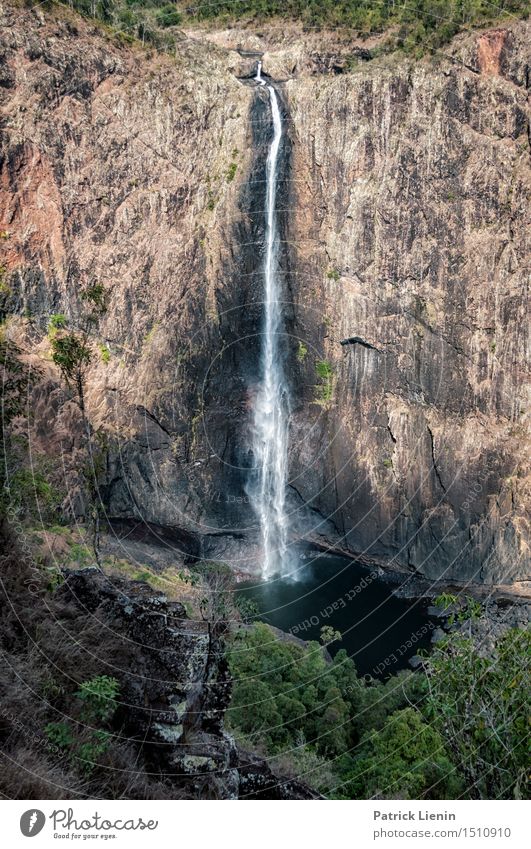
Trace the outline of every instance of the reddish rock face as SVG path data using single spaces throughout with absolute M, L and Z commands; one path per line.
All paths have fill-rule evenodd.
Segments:
M 481 73 L 499 75 L 501 72 L 501 55 L 507 36 L 507 30 L 494 30 L 485 34 L 478 38 L 477 53 Z
M 355 71 L 345 74 L 340 53 L 353 45 L 334 46 L 334 63 L 325 60 L 332 36 L 304 36 L 285 44 L 261 35 L 265 71 L 280 79 L 290 145 L 284 160 L 283 232 L 288 328 L 293 340 L 288 355 L 294 402 L 291 455 L 293 505 L 306 501 L 330 522 L 320 527 L 303 516 L 297 530 L 434 577 L 503 583 L 527 576 L 529 479 L 525 458 L 526 232 L 530 177 L 525 59 L 529 25 L 519 22 L 507 28 L 461 36 L 441 56 L 415 63 L 404 59 L 363 60 Z M 122 46 L 65 10 L 40 19 L 34 12 L 4 3 L 1 22 L 3 139 L 0 178 L 0 248 L 9 279 L 2 306 L 16 317 L 10 330 L 31 356 L 46 364 L 46 329 L 50 313 L 77 314 L 79 289 L 95 279 L 107 285 L 111 299 L 100 333 L 111 359 L 92 362 L 87 399 L 92 422 L 107 432 L 110 447 L 105 497 L 109 514 L 180 529 L 210 550 L 233 556 L 235 540 L 249 548 L 252 513 L 243 506 L 250 394 L 255 379 L 261 291 L 259 269 L 264 155 L 269 123 L 264 102 L 236 74 L 249 76 L 252 65 L 224 46 L 225 34 L 182 40 L 176 59 Z M 325 359 L 332 367 L 331 395 L 323 396 L 315 365 Z M 40 448 L 59 443 L 52 415 L 47 429 L 35 422 Z M 44 416 L 42 388 L 34 407 Z

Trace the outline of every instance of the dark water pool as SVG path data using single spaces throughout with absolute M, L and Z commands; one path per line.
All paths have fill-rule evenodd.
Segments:
M 325 554 L 306 555 L 302 556 L 297 582 L 275 578 L 268 582 L 240 585 L 238 591 L 256 603 L 264 621 L 305 640 L 319 639 L 321 628 L 326 624 L 341 632 L 343 639 L 328 646 L 332 656 L 342 647 L 352 657 L 360 674 L 369 674 L 382 680 L 408 666 L 408 661 L 418 650 L 429 646 L 433 630 L 438 624 L 427 615 L 427 605 L 422 601 L 400 598 L 392 593 L 397 583 L 392 583 L 374 569 L 368 568 L 346 558 Z

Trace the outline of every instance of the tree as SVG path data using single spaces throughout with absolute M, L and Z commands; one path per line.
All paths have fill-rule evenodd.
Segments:
M 526 792 L 526 772 L 528 764 L 528 720 L 531 710 L 528 676 L 531 651 L 531 635 L 526 630 L 510 629 L 499 639 L 491 657 L 480 657 L 472 639 L 466 639 L 458 632 L 436 646 L 431 656 L 425 661 L 429 691 L 424 711 L 428 719 L 446 740 L 454 761 L 463 770 L 470 796 L 482 798 L 521 798 Z
M 382 730 L 370 732 L 363 738 L 358 757 L 353 761 L 343 789 L 348 798 L 428 799 L 454 799 L 463 790 L 463 783 L 447 752 L 444 741 L 440 734 L 427 724 L 419 712 L 411 707 L 393 713 L 387 720 Z
M 51 315 L 49 326 L 49 336 L 52 352 L 52 360 L 60 371 L 65 382 L 76 398 L 80 411 L 85 432 L 88 460 L 84 475 L 89 495 L 90 508 L 93 530 L 93 548 L 96 559 L 99 565 L 99 540 L 101 501 L 99 493 L 98 480 L 100 472 L 100 452 L 95 450 L 93 442 L 93 432 L 86 413 L 85 395 L 87 374 L 92 360 L 94 345 L 94 336 L 99 322 L 107 309 L 107 291 L 101 283 L 92 283 L 81 291 L 81 308 L 77 328 L 69 330 L 67 317 L 63 314 Z M 94 434 L 98 438 L 102 434 Z
M 342 636 L 341 632 L 328 625 L 326 625 L 321 628 L 320 633 L 320 639 L 321 643 L 325 646 L 329 645 L 334 642 L 340 641 L 342 640 Z

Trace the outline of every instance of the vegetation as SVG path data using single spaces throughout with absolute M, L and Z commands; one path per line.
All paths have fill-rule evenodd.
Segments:
M 238 167 L 236 162 L 232 162 L 229 167 L 226 174 L 226 181 L 229 183 L 233 181 L 237 171 L 237 167 Z
M 246 745 L 264 751 L 288 772 L 303 779 L 331 797 L 340 798 L 516 798 L 524 796 L 529 692 L 525 685 L 531 645 L 529 633 L 510 630 L 499 640 L 494 658 L 480 659 L 471 641 L 463 639 L 458 631 L 439 644 L 420 672 L 401 672 L 384 683 L 358 678 L 354 664 L 341 649 L 330 663 L 318 643 L 300 644 L 280 641 L 266 624 L 259 623 L 236 634 L 229 650 L 229 664 L 235 681 L 228 722 Z M 322 629 L 324 642 L 338 637 Z
M 331 365 L 327 360 L 316 361 L 315 368 L 317 376 L 320 379 L 320 383 L 316 385 L 316 402 L 326 407 L 331 402 L 333 394 L 333 385 L 334 381 L 333 376 L 333 370 Z
M 118 694 L 119 688 L 118 682 L 115 678 L 105 675 L 101 675 L 82 683 L 76 695 L 82 702 L 84 706 L 83 713 L 87 721 L 104 721 L 109 719 L 115 711 L 116 705 L 115 700 Z
M 468 27 L 490 24 L 504 16 L 527 16 L 529 12 L 529 0 L 503 0 L 496 4 L 483 0 L 418 0 L 414 3 L 404 5 L 391 0 L 301 0 L 217 0 L 193 5 L 183 2 L 170 3 L 166 0 L 70 0 L 69 5 L 87 17 L 97 18 L 116 29 L 118 38 L 128 41 L 137 40 L 163 51 L 175 51 L 177 40 L 174 35 L 174 29 L 183 23 L 189 24 L 220 18 L 224 21 L 239 20 L 253 20 L 256 24 L 272 18 L 299 21 L 308 29 L 341 28 L 363 37 L 388 31 L 385 50 L 399 49 L 417 55 L 443 47 L 461 30 Z
M 93 532 L 93 546 L 96 559 L 99 564 L 99 533 L 101 508 L 98 481 L 103 465 L 102 449 L 104 445 L 103 432 L 94 434 L 86 414 L 85 401 L 86 381 L 88 370 L 93 358 L 94 338 L 99 322 L 107 310 L 107 290 L 101 283 L 93 282 L 82 290 L 80 295 L 81 305 L 76 328 L 70 328 L 67 317 L 63 314 L 53 314 L 50 319 L 48 334 L 51 346 L 52 360 L 58 368 L 67 386 L 74 395 L 80 410 L 86 437 L 87 460 L 83 471 L 89 500 Z M 105 345 L 99 344 L 100 354 L 105 363 L 109 361 L 111 355 Z
M 345 777 L 343 787 L 351 798 L 367 798 L 385 796 L 389 798 L 410 799 L 428 798 L 435 799 L 455 799 L 464 789 L 464 782 L 456 772 L 448 754 L 442 736 L 425 722 L 420 712 L 412 708 L 405 708 L 394 713 L 387 719 L 382 730 L 365 734 L 359 748 L 359 754 L 353 761 L 353 768 Z
M 464 639 L 460 632 L 438 644 L 426 662 L 427 670 L 428 695 L 424 707 L 424 714 L 436 730 L 444 737 L 456 768 L 463 776 L 468 792 L 472 797 L 487 798 L 523 798 L 528 791 L 526 772 L 528 761 L 529 721 L 531 713 L 530 694 L 528 677 L 531 658 L 531 634 L 527 631 L 512 629 L 506 632 L 498 642 L 493 657 L 480 657 L 471 639 Z
M 303 363 L 308 353 L 308 349 L 306 345 L 299 339 L 297 353 L 297 358 L 300 363 Z

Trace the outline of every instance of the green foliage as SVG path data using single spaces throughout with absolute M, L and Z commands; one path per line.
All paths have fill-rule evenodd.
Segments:
M 166 0 L 71 0 L 71 5 L 83 15 L 97 18 L 116 29 L 116 38 L 127 43 L 136 38 L 157 50 L 174 52 L 178 43 L 167 30 L 185 20 L 189 23 L 219 17 L 228 21 L 252 17 L 259 20 L 278 18 L 301 21 L 305 26 L 317 28 L 343 28 L 361 36 L 367 36 L 389 30 L 385 46 L 387 51 L 399 49 L 415 57 L 444 46 L 463 28 L 490 23 L 503 16 L 527 16 L 529 9 L 528 0 L 505 0 L 502 8 L 486 0 L 419 0 L 414 4 L 403 5 L 393 0 L 383 0 L 376 5 L 358 0 L 247 0 L 242 6 L 242 0 L 219 0 L 190 6 L 185 3 L 172 4 Z M 347 64 L 347 70 L 355 66 L 354 60 Z M 377 55 L 378 49 L 372 49 L 372 55 Z
M 99 758 L 107 752 L 111 736 L 108 731 L 99 729 L 90 732 L 87 740 L 80 736 L 79 731 L 66 722 L 51 722 L 46 725 L 44 731 L 45 735 L 51 744 L 64 751 L 66 755 L 78 761 L 81 769 L 84 773 L 92 772 Z
M 525 793 L 528 758 L 528 726 L 531 709 L 528 673 L 531 656 L 531 635 L 528 631 L 511 629 L 498 641 L 493 657 L 480 657 L 473 642 L 464 638 L 457 632 L 442 644 L 438 644 L 427 662 L 430 688 L 424 711 L 427 718 L 446 740 L 455 762 L 463 772 L 473 795 L 482 798 L 519 798 Z
M 46 725 L 44 730 L 47 738 L 55 747 L 62 749 L 69 749 L 73 746 L 75 738 L 71 728 L 66 722 L 51 722 Z
M 90 317 L 96 318 L 104 314 L 107 310 L 108 293 L 104 285 L 99 283 L 93 283 L 81 290 L 81 300 L 89 306 L 90 310 Z
M 328 361 L 317 361 L 315 366 L 317 375 L 324 380 L 329 380 L 332 376 L 332 367 Z
M 308 352 L 308 348 L 303 342 L 299 340 L 298 345 L 297 356 L 298 360 L 302 363 L 304 362 Z
M 100 351 L 101 359 L 104 364 L 109 364 L 111 356 L 109 348 L 103 342 L 98 346 Z
M 342 636 L 341 632 L 328 625 L 326 625 L 321 628 L 320 633 L 320 641 L 324 646 L 329 645 L 334 642 L 342 640 Z
M 232 162 L 229 167 L 226 174 L 226 180 L 228 183 L 232 182 L 236 174 L 237 168 L 238 167 L 236 162 Z
M 231 19 L 252 15 L 262 19 L 277 17 L 300 20 L 305 25 L 318 28 L 344 27 L 362 35 L 382 32 L 387 28 L 394 27 L 394 36 L 389 39 L 391 48 L 397 47 L 416 56 L 422 55 L 422 51 L 435 49 L 447 43 L 461 29 L 470 25 L 492 22 L 497 14 L 528 15 L 528 5 L 527 0 L 507 0 L 502 8 L 497 7 L 487 0 L 419 0 L 414 4 L 402 4 L 389 0 L 384 0 L 376 5 L 358 0 L 269 0 L 248 0 L 243 10 L 241 0 L 218 0 L 197 6 L 189 12 L 200 19 L 222 16 Z
M 442 593 L 434 599 L 434 605 L 444 611 L 451 607 L 457 603 L 457 596 L 449 593 Z
M 46 572 L 48 577 L 46 588 L 48 592 L 53 593 L 57 588 L 61 586 L 64 582 L 63 574 L 59 568 L 55 566 L 51 566 L 46 568 Z
M 446 620 L 451 627 L 457 620 L 460 623 L 470 620 L 478 619 L 482 613 L 482 606 L 480 602 L 468 596 L 461 598 L 453 594 L 447 593 L 443 593 L 434 599 L 434 604 L 444 612 L 451 611 Z
M 316 387 L 316 402 L 327 406 L 332 399 L 333 393 L 333 372 L 331 364 L 327 360 L 316 361 L 315 367 L 316 373 L 320 379 L 320 383 Z
M 88 773 L 92 772 L 97 763 L 98 759 L 107 752 L 111 735 L 107 732 L 102 730 L 98 730 L 91 733 L 90 738 L 87 742 L 82 743 L 77 747 L 76 754 L 77 759 L 81 762 L 81 768 L 84 772 Z
M 7 270 L 6 265 L 0 264 L 0 295 L 7 299 L 11 294 L 11 288 L 7 281 Z
M 331 268 L 327 273 L 327 277 L 337 282 L 340 278 L 340 272 L 335 268 Z
M 463 622 L 469 620 L 476 620 L 481 617 L 483 608 L 480 602 L 470 597 L 466 597 L 464 601 L 464 605 L 458 613 L 457 618 L 458 622 Z
M 89 547 L 81 543 L 72 543 L 70 547 L 68 556 L 70 561 L 71 561 L 75 564 L 77 568 L 84 568 L 90 565 L 93 565 L 94 556 Z
M 163 28 L 180 25 L 182 17 L 173 4 L 168 4 L 163 7 L 160 12 L 157 13 L 156 18 L 157 24 Z
M 7 487 L 10 505 L 20 514 L 40 518 L 46 521 L 56 518 L 56 513 L 60 508 L 62 500 L 62 495 L 50 482 L 44 470 L 40 469 L 35 465 L 29 468 L 19 468 L 8 477 Z
M 65 315 L 61 313 L 56 314 L 51 314 L 48 327 L 48 337 L 52 340 L 56 337 L 58 329 L 59 331 L 67 327 L 68 321 Z
M 249 623 L 259 618 L 260 614 L 259 608 L 255 601 L 239 594 L 235 594 L 235 605 L 239 613 L 241 618 L 244 623 Z
M 77 375 L 80 369 L 89 364 L 91 360 L 91 351 L 86 341 L 78 336 L 74 333 L 68 333 L 63 336 L 54 336 L 52 339 L 52 359 L 61 372 L 67 383 L 73 380 Z
M 279 639 L 270 627 L 258 622 L 251 628 L 237 631 L 227 656 L 234 681 L 233 698 L 226 719 L 235 731 L 245 736 L 249 744 L 259 745 L 271 752 L 280 752 L 293 747 L 302 735 L 308 747 L 320 757 L 334 757 L 340 755 L 357 742 L 363 731 L 381 726 L 390 711 L 395 710 L 416 699 L 413 673 L 394 680 L 395 690 L 376 682 L 366 683 L 358 678 L 354 664 L 343 649 L 339 651 L 332 662 L 328 662 L 319 643 L 311 642 L 304 647 L 296 643 Z
M 453 799 L 463 790 L 463 783 L 450 758 L 441 735 L 426 723 L 419 712 L 412 708 L 406 708 L 391 714 L 381 731 L 368 733 L 363 737 L 357 757 L 352 760 L 352 770 L 346 774 L 346 782 L 342 789 L 348 798 Z
M 116 708 L 116 704 L 115 700 L 119 692 L 119 682 L 114 678 L 106 675 L 102 675 L 81 683 L 76 695 L 84 703 L 84 713 L 86 718 L 95 721 L 104 721 L 109 719 L 113 714 Z
M 342 649 L 330 664 L 316 642 L 304 646 L 280 639 L 267 625 L 260 623 L 237 632 L 231 644 L 228 659 L 234 682 L 233 697 L 226 719 L 244 744 L 272 754 L 293 775 L 301 762 L 316 763 L 316 775 L 306 774 L 304 779 L 329 795 L 341 798 L 441 799 L 450 798 L 522 798 L 525 793 L 530 696 L 527 679 L 531 647 L 531 634 L 518 630 L 509 631 L 499 641 L 493 659 L 480 658 L 472 642 L 456 633 L 435 648 L 421 672 L 401 672 L 384 683 L 358 678 L 354 665 Z

